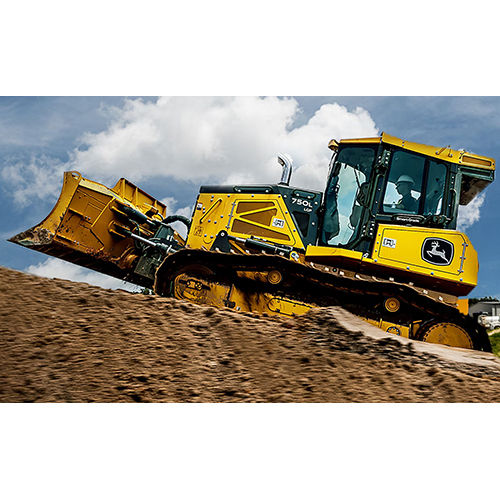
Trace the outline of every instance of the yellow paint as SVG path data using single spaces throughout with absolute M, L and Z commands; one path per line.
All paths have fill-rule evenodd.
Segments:
M 147 213 L 157 219 L 165 217 L 166 213 L 166 205 L 148 194 L 144 191 L 136 186 L 128 180 L 121 178 L 111 190 L 118 195 L 118 198 L 129 202 L 138 210 L 144 213 Z M 93 189 L 98 190 L 101 185 L 92 181 L 85 180 L 85 182 L 91 183 Z
M 354 261 L 361 261 L 363 254 L 360 252 L 337 247 L 317 246 L 308 245 L 306 251 L 306 261 L 320 262 L 324 263 L 331 262 L 332 264 L 343 259 L 346 259 Z
M 80 173 L 73 171 L 71 172 L 65 172 L 63 182 L 63 186 L 59 198 L 51 212 L 49 214 L 37 227 L 42 227 L 52 235 L 55 233 L 61 222 L 61 218 L 65 212 L 79 184 L 83 178 Z
M 299 301 L 296 301 L 285 298 L 271 296 L 271 294 L 265 294 L 267 297 L 267 302 L 268 314 L 277 314 L 287 316 L 293 316 L 302 315 L 308 312 L 313 306 Z
M 106 266 L 108 262 L 123 269 L 131 268 L 137 255 L 134 255 L 135 249 L 133 241 L 120 235 L 117 230 L 118 227 L 133 229 L 126 222 L 127 218 L 122 216 L 122 207 L 126 205 L 152 217 L 164 217 L 166 210 L 165 205 L 124 179 L 120 180 L 114 188 L 110 189 L 103 185 L 83 178 L 79 172 L 65 172 L 61 194 L 55 206 L 47 218 L 30 230 L 30 235 L 24 240 L 18 242 L 43 252 L 63 258 L 71 262 L 81 263 L 81 255 L 86 254 L 90 260 L 86 262 L 89 267 L 100 261 L 102 266 Z M 142 234 L 147 237 L 153 234 L 149 225 L 140 225 Z M 43 234 L 46 241 L 41 243 L 38 239 Z M 115 268 L 110 267 L 109 271 L 112 276 Z M 107 269 L 103 267 L 99 270 Z
M 381 141 L 381 137 L 371 137 L 373 138 L 368 138 L 348 139 L 344 139 L 340 140 L 340 144 L 369 144 L 380 143 Z
M 400 147 L 404 149 L 416 152 L 437 159 L 466 166 L 470 166 L 480 168 L 486 170 L 495 170 L 495 160 L 492 158 L 463 151 L 454 150 L 449 147 L 438 147 L 404 140 L 383 132 L 381 136 L 379 137 L 352 139 L 344 139 L 340 140 L 340 144 L 373 144 L 384 143 Z
M 375 243 L 371 257 L 364 258 L 363 262 L 376 264 L 387 267 L 390 274 L 390 268 L 404 271 L 410 274 L 424 276 L 431 278 L 441 278 L 458 285 L 457 289 L 465 287 L 474 287 L 477 283 L 478 261 L 476 252 L 467 236 L 463 233 L 453 230 L 387 225 L 378 226 Z M 432 237 L 446 240 L 454 244 L 454 255 L 450 264 L 442 266 L 423 261 L 421 251 L 424 240 Z M 387 238 L 395 242 L 394 247 L 384 244 Z
M 495 170 L 495 159 L 462 151 L 454 150 L 448 147 L 439 147 L 412 142 L 403 140 L 385 133 L 382 133 L 381 140 L 383 143 L 390 144 L 437 159 L 461 165 L 477 167 L 486 170 Z
M 97 252 L 104 251 L 109 259 L 118 259 L 128 247 L 134 247 L 133 242 L 116 234 L 114 226 L 130 229 L 130 225 L 125 223 L 126 219 L 116 217 L 121 213 L 120 209 L 123 204 L 133 207 L 143 213 L 147 212 L 155 202 L 162 216 L 165 212 L 165 206 L 139 190 L 135 191 L 131 183 L 122 182 L 121 187 L 130 191 L 131 197 L 137 205 L 121 197 L 115 192 L 98 183 L 80 178 L 79 183 L 70 200 L 64 200 L 67 205 L 60 223 L 55 232 L 54 241 L 64 240 L 66 246 L 82 252 L 93 254 Z M 149 227 L 142 227 L 143 235 L 149 236 L 153 234 Z
M 264 283 L 269 283 L 275 285 L 279 284 L 282 280 L 282 273 L 275 269 L 270 271 L 261 271 L 263 272 L 255 271 L 242 271 L 240 270 L 236 271 L 236 275 L 241 278 L 245 278 Z
M 468 315 L 469 311 L 469 300 L 466 298 L 460 298 L 458 299 L 457 300 L 457 307 L 460 312 L 465 315 Z
M 396 298 L 392 297 L 387 299 L 384 302 L 384 306 L 387 311 L 392 313 L 397 312 L 400 308 L 400 301 Z
M 406 338 L 410 338 L 410 327 L 406 325 L 403 325 L 387 321 L 381 320 L 383 319 L 375 320 L 364 317 L 360 317 L 365 321 L 370 324 L 379 328 L 385 332 L 394 334 Z
M 334 151 L 338 150 L 338 146 L 339 146 L 338 142 L 336 140 L 332 139 L 332 141 L 331 139 L 328 145 L 328 148 L 333 151 Z
M 218 233 L 222 230 L 227 231 L 229 235 L 242 238 L 256 237 L 269 242 L 293 247 L 297 249 L 305 249 L 299 233 L 281 195 L 275 194 L 225 193 L 218 194 L 200 193 L 187 240 L 187 245 L 192 248 L 210 248 Z
M 174 294 L 176 298 L 188 300 L 197 304 L 222 308 L 227 307 L 239 312 L 251 312 L 261 314 L 291 316 L 303 315 L 315 306 L 304 302 L 293 300 L 270 293 L 250 292 L 244 292 L 233 284 L 226 284 L 210 281 L 209 277 L 204 278 L 192 276 L 188 274 L 179 274 L 174 281 Z
M 426 328 L 421 337 L 422 341 L 439 344 L 470 349 L 473 349 L 473 342 L 466 330 L 458 325 L 446 322 L 441 322 Z

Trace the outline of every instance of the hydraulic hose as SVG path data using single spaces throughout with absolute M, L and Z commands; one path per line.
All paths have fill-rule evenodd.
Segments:
M 191 220 L 187 217 L 180 215 L 171 215 L 166 217 L 165 217 L 162 222 L 166 224 L 169 224 L 175 222 L 180 222 L 184 224 L 187 228 L 188 232 L 189 232 L 191 224 Z

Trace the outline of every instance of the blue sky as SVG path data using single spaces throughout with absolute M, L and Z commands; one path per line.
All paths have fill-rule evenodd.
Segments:
M 326 145 L 330 138 L 366 136 L 384 131 L 406 139 L 441 146 L 449 145 L 500 159 L 500 146 L 496 144 L 500 131 L 500 99 L 492 97 L 307 97 L 258 99 L 190 98 L 174 99 L 103 97 L 0 97 L 0 201 L 3 208 L 0 214 L 0 265 L 41 274 L 86 280 L 113 287 L 112 282 L 80 270 L 51 262 L 45 256 L 6 242 L 6 238 L 41 221 L 52 207 L 61 188 L 63 170 L 77 169 L 90 178 L 109 184 L 125 176 L 168 204 L 173 211 L 188 213 L 202 182 L 266 182 L 277 180 L 280 172 L 275 165 L 274 152 L 290 152 L 298 168 L 292 178 L 293 184 L 322 189 L 329 155 Z M 470 296 L 500 295 L 500 287 L 496 273 L 499 266 L 497 229 L 499 216 L 495 201 L 499 199 L 500 185 L 495 182 L 487 188 L 483 204 L 478 209 L 480 217 L 466 229 L 480 258 L 479 285 Z

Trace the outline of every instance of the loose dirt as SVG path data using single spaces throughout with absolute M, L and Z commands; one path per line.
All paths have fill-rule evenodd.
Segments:
M 379 331 L 339 308 L 318 309 L 298 318 L 263 317 L 198 306 L 177 300 L 103 289 L 85 284 L 56 279 L 45 279 L 0 267 L 0 402 L 496 402 L 500 401 L 500 364 L 495 356 L 408 341 Z

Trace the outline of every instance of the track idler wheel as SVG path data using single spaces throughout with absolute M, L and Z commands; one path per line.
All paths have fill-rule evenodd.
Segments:
M 430 321 L 419 328 L 416 336 L 417 340 L 432 343 L 441 344 L 449 346 L 470 349 L 476 349 L 480 350 L 482 346 L 478 344 L 476 332 L 471 332 L 464 326 L 453 322 L 439 321 Z

